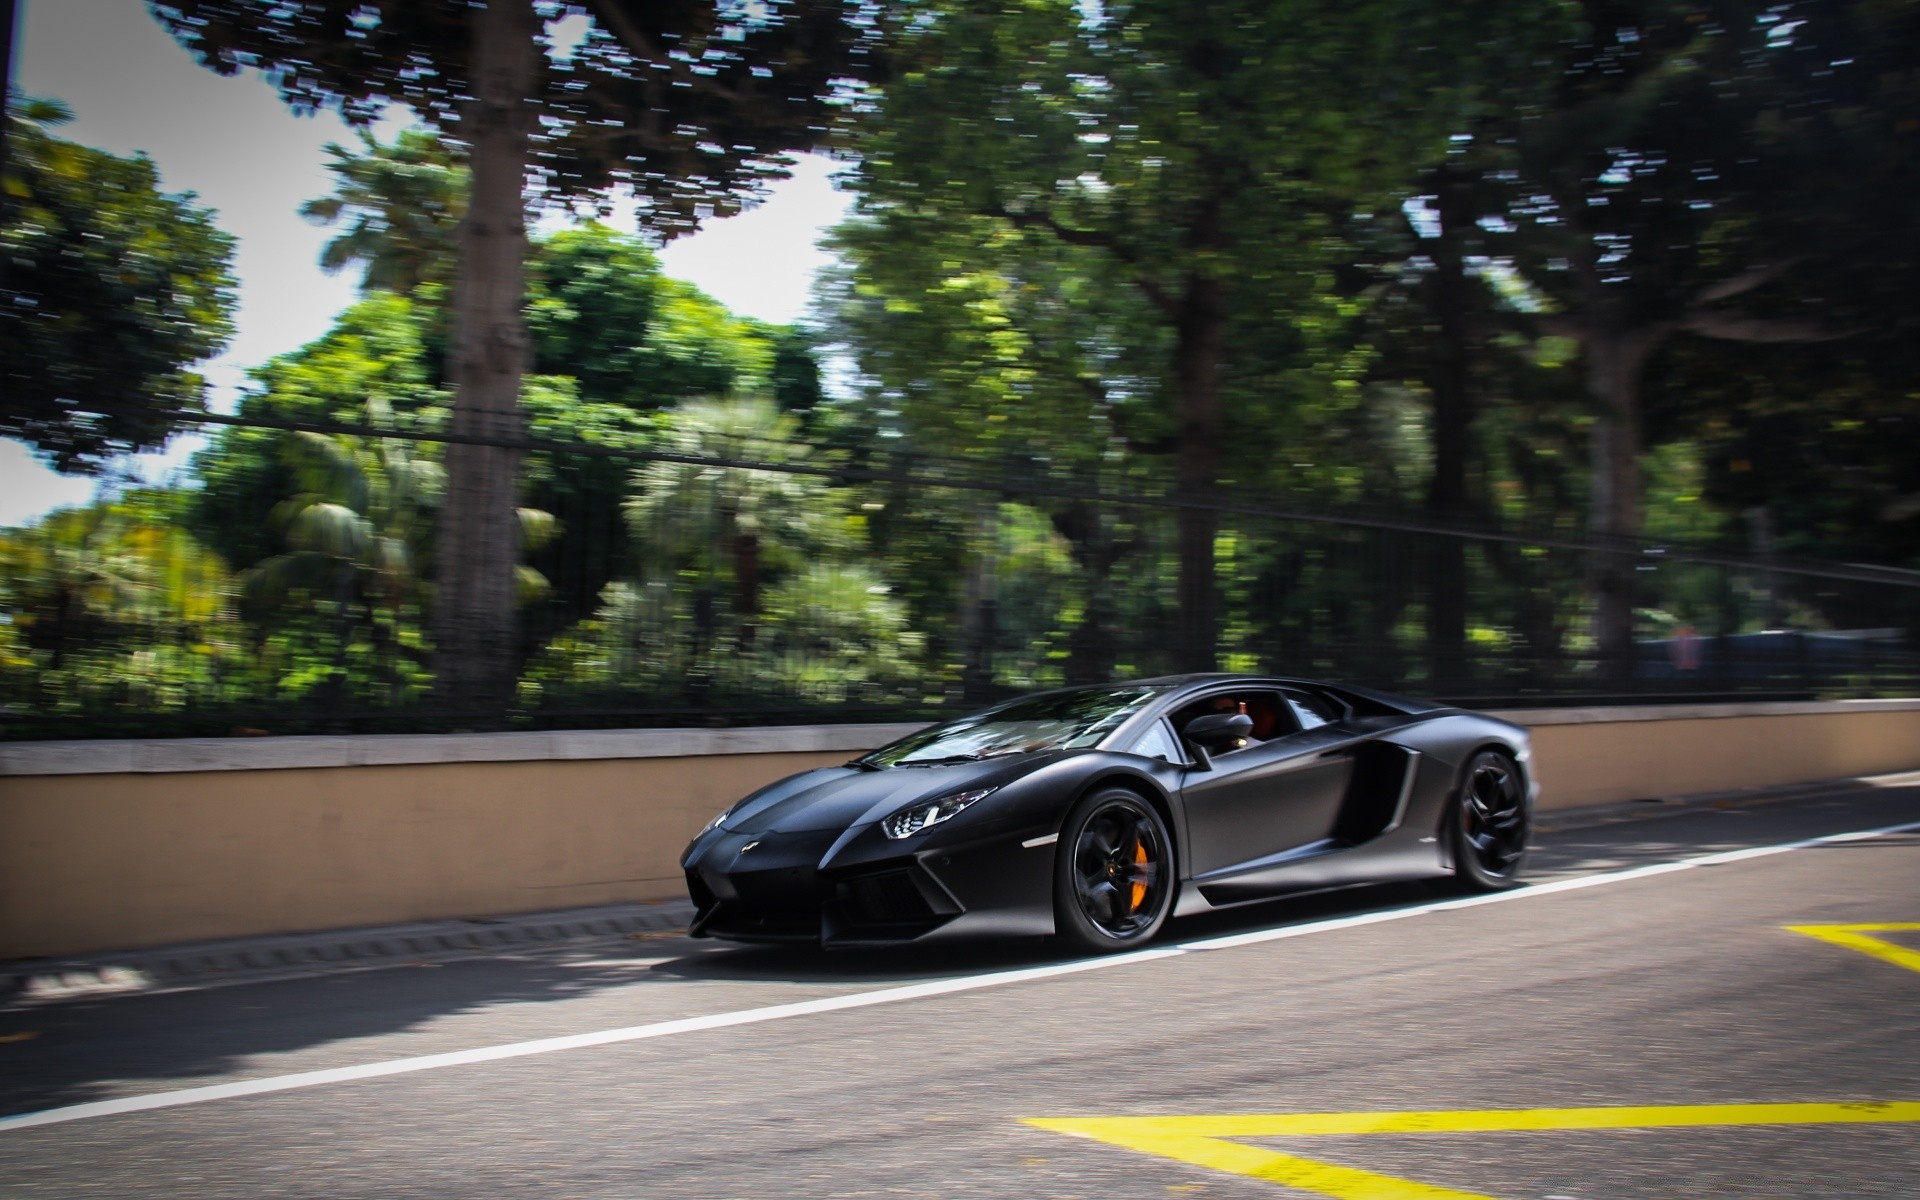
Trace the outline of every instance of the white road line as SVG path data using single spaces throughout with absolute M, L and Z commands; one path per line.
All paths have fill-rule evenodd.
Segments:
M 1488 905 L 1628 881 L 1698 868 L 1715 866 L 1818 847 L 1920 830 L 1920 821 L 1875 829 L 1823 836 L 1789 843 L 1743 849 L 1559 880 L 1512 890 L 1464 897 L 1409 907 L 1183 943 L 1177 948 L 1187 952 L 1230 948 L 1437 912 Z
M 0 1132 L 478 1063 L 676 1035 L 947 995 L 1404 919 L 1434 913 L 1526 899 L 1837 844 L 1920 830 L 1920 821 L 1721 853 L 1557 881 L 1513 890 L 1201 940 L 1104 957 L 925 982 L 834 997 L 494 1046 L 119 1098 L 0 1117 Z

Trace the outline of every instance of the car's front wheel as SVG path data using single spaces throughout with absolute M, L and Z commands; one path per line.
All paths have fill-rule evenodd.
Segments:
M 1488 750 L 1475 754 L 1465 768 L 1450 823 L 1451 848 L 1457 882 L 1473 890 L 1488 891 L 1509 888 L 1517 884 L 1526 855 L 1531 828 L 1531 807 L 1524 778 L 1517 764 L 1503 752 Z
M 1057 934 L 1072 947 L 1099 953 L 1142 945 L 1159 932 L 1170 912 L 1176 883 L 1171 841 L 1164 822 L 1152 804 L 1130 790 L 1111 788 L 1090 793 L 1074 806 L 1063 825 L 1055 860 L 1055 922 Z

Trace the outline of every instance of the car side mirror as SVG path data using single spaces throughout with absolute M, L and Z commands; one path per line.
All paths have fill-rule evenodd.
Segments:
M 1221 748 L 1251 736 L 1254 725 L 1253 718 L 1247 714 L 1234 712 L 1203 715 L 1187 723 L 1182 732 L 1191 741 L 1210 750 Z
M 1184 736 L 1194 746 L 1197 769 L 1207 771 L 1213 768 L 1212 751 L 1229 748 L 1251 735 L 1253 719 L 1244 713 L 1230 712 L 1204 715 L 1187 722 L 1182 731 Z

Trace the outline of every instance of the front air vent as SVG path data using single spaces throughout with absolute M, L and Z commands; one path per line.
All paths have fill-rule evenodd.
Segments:
M 849 925 L 862 926 L 907 925 L 929 922 L 937 915 L 913 879 L 912 870 L 907 868 L 842 881 L 838 890 L 844 916 Z

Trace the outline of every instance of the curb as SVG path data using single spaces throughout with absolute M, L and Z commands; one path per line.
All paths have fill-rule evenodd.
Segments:
M 1854 794 L 1883 787 L 1920 785 L 1920 771 L 1904 771 L 1878 775 L 1844 777 L 1779 785 L 1672 796 L 1657 796 L 1598 805 L 1589 805 L 1539 812 L 1534 828 L 1539 832 L 1556 833 L 1690 812 L 1744 808 L 1750 806 L 1828 796 Z
M 470 918 L 192 943 L 58 959 L 26 959 L 0 963 L 0 1010 L 125 994 L 146 994 L 296 978 L 469 958 L 551 950 L 683 933 L 695 910 L 689 900 L 679 899 L 494 917 Z

